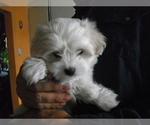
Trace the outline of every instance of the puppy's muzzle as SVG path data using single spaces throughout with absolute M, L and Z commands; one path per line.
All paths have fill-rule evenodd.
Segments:
M 65 74 L 69 76 L 70 76 L 74 75 L 75 71 L 75 68 L 66 68 L 68 69 L 64 69 Z

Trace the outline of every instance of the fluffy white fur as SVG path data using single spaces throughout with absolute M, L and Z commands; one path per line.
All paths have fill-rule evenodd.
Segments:
M 92 22 L 87 19 L 83 20 L 66 18 L 57 18 L 47 24 L 40 27 L 37 31 L 35 35 L 31 49 L 31 56 L 24 61 L 24 65 L 22 70 L 24 78 L 28 81 L 28 85 L 35 84 L 40 80 L 44 79 L 48 73 L 52 73 L 55 79 L 59 81 L 61 85 L 68 84 L 71 88 L 68 92 L 72 95 L 72 100 L 67 103 L 67 105 L 63 107 L 67 112 L 72 113 L 70 108 L 76 104 L 76 99 L 82 100 L 84 102 L 93 104 L 102 109 L 106 111 L 110 111 L 113 108 L 117 106 L 119 102 L 116 99 L 117 95 L 111 90 L 107 88 L 100 84 L 97 84 L 93 79 L 93 68 L 97 61 L 97 57 L 102 54 L 106 46 L 105 37 L 97 30 L 95 22 Z M 66 74 L 66 69 L 69 73 Z

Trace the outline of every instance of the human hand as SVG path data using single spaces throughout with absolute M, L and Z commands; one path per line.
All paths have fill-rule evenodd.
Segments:
M 65 85 L 60 85 L 58 82 L 54 81 L 49 81 L 43 82 L 41 81 L 36 84 L 33 84 L 29 86 L 27 86 L 27 82 L 26 81 L 23 77 L 20 70 L 19 74 L 18 74 L 16 82 L 17 84 L 17 93 L 18 95 L 21 99 L 23 103 L 26 107 L 33 108 L 42 109 L 57 108 L 61 107 L 65 105 L 67 101 L 69 101 L 71 98 L 70 94 L 66 92 L 55 92 L 58 91 L 65 91 L 70 89 L 69 86 Z M 52 78 L 52 75 L 50 74 L 47 76 L 50 78 Z

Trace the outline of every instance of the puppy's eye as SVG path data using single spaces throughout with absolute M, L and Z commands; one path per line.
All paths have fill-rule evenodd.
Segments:
M 83 49 L 82 51 L 81 49 L 77 51 L 77 55 L 81 55 L 83 53 Z
M 61 53 L 59 52 L 53 52 L 53 55 L 57 58 L 61 58 Z

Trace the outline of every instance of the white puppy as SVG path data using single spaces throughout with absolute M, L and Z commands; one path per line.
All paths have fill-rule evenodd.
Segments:
M 97 30 L 95 22 L 92 22 L 87 19 L 83 20 L 76 19 L 62 18 L 57 18 L 47 24 L 40 27 L 37 31 L 31 49 L 31 56 L 24 61 L 24 65 L 22 70 L 23 76 L 27 81 L 28 85 L 35 84 L 40 80 L 44 79 L 48 73 L 52 73 L 54 77 L 60 84 L 64 85 L 66 84 L 70 86 L 70 90 L 68 92 L 71 94 L 72 98 L 67 104 L 64 108 L 68 113 L 71 113 L 71 107 L 75 105 L 77 99 L 82 101 L 86 103 L 90 103 L 95 105 L 100 108 L 106 111 L 110 111 L 113 108 L 117 106 L 119 102 L 116 99 L 117 95 L 111 90 L 107 88 L 100 84 L 97 84 L 93 79 L 93 68 L 97 61 L 97 57 L 102 54 L 104 49 L 106 46 L 105 37 Z

